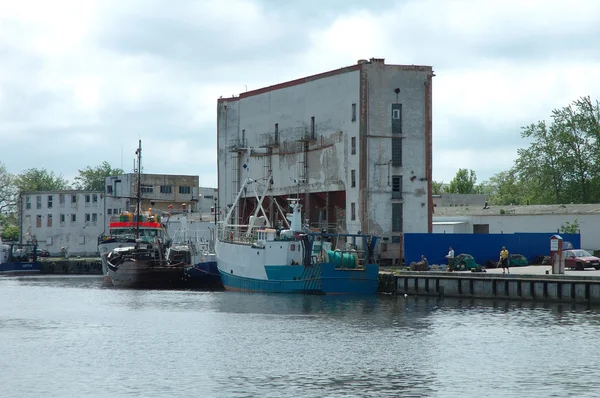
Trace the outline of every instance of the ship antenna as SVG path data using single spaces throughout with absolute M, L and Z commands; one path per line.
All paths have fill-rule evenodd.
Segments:
M 141 150 L 142 152 L 141 145 L 141 140 L 140 138 L 138 148 L 135 152 L 137 156 L 137 170 L 138 174 L 137 178 L 138 182 L 137 187 L 137 192 L 136 199 L 137 197 L 136 214 L 137 212 L 136 219 L 136 242 L 139 237 L 140 212 L 141 200 Z

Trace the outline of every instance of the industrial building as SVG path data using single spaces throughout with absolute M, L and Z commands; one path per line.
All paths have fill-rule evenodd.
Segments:
M 371 58 L 343 68 L 243 93 L 235 97 L 219 99 L 217 105 L 217 126 L 219 207 L 226 210 L 233 202 L 245 177 L 270 183 L 270 200 L 263 204 L 268 206 L 273 223 L 278 220 L 273 201 L 285 208 L 287 198 L 299 196 L 303 202 L 303 216 L 314 228 L 375 234 L 384 237 L 380 248 L 381 260 L 392 262 L 402 258 L 403 232 L 431 232 L 433 204 L 431 196 L 432 154 L 432 67 L 412 65 L 387 65 L 383 59 Z M 257 204 L 252 192 L 247 192 L 244 199 L 242 219 L 247 218 Z

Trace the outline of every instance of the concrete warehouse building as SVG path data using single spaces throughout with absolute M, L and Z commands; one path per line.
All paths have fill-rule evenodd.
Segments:
M 384 239 L 380 249 L 383 262 L 402 258 L 403 233 L 408 232 L 431 232 L 433 203 L 431 196 L 432 152 L 432 66 L 388 65 L 383 59 L 371 58 L 343 68 L 243 93 L 236 97 L 219 99 L 217 105 L 217 125 L 219 205 L 223 212 L 231 205 L 245 178 L 272 180 L 270 193 L 280 206 L 286 206 L 286 198 L 298 195 L 303 199 L 303 218 L 308 219 L 312 227 L 355 233 L 359 231 L 381 235 Z M 249 190 L 244 200 L 246 210 L 239 217 L 248 218 L 256 202 Z M 267 203 L 273 222 L 277 221 L 274 203 Z

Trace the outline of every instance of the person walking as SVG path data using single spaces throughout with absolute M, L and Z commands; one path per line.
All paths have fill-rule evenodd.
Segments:
M 502 246 L 502 249 L 500 253 L 500 261 L 503 271 L 503 275 L 506 271 L 510 274 L 509 267 L 509 253 L 505 246 Z
M 452 247 L 449 247 L 449 251 L 447 255 L 445 257 L 448 261 L 448 269 L 446 269 L 450 272 L 453 271 L 454 263 L 454 251 Z

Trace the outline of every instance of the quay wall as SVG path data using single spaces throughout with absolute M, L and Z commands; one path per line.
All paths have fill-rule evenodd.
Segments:
M 380 293 L 386 293 L 425 296 L 463 298 L 505 299 L 576 303 L 600 304 L 600 278 L 596 277 L 553 275 L 505 275 L 480 273 L 474 274 L 457 274 L 422 272 L 404 272 L 399 274 L 381 273 L 380 278 Z

